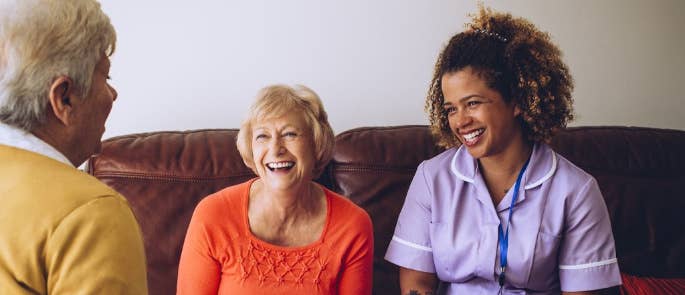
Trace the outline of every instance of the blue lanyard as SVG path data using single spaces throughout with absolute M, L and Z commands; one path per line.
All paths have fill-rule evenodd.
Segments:
M 505 231 L 503 231 L 501 222 L 498 227 L 499 246 L 500 252 L 500 273 L 498 279 L 499 285 L 502 286 L 504 285 L 505 277 L 505 273 L 507 265 L 508 238 L 510 225 L 511 225 L 511 217 L 513 213 L 513 209 L 518 197 L 521 180 L 524 173 L 529 163 L 530 159 L 529 157 L 528 159 L 520 171 L 517 178 L 514 188 L 513 196 L 509 210 L 509 214 L 507 223 L 507 227 Z

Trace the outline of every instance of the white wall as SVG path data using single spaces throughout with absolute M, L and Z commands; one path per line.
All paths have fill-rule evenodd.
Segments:
M 437 0 L 422 1 L 400 0 L 270 0 L 229 1 L 213 0 L 180 1 L 176 0 L 100 0 L 118 32 L 118 47 L 112 62 L 112 83 L 120 93 L 108 123 L 105 137 L 138 132 L 208 128 L 237 128 L 257 91 L 265 85 L 275 83 L 298 83 L 308 85 L 320 94 L 328 111 L 335 133 L 356 127 L 382 125 L 427 124 L 423 104 L 436 56 L 450 36 L 462 29 L 468 13 L 475 11 L 475 1 Z M 565 53 L 565 58 L 576 80 L 575 103 L 577 119 L 572 125 L 625 125 L 685 129 L 684 99 L 680 86 L 685 85 L 685 37 L 685 18 L 679 18 L 685 7 L 685 1 L 674 0 L 638 1 L 606 0 L 557 1 L 522 0 L 518 1 L 485 1 L 487 5 L 528 18 L 544 30 L 549 31 Z

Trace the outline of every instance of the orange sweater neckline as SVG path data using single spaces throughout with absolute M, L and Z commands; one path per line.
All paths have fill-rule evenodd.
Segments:
M 272 244 L 262 240 L 252 233 L 249 226 L 248 210 L 249 202 L 249 194 L 253 183 L 260 178 L 257 177 L 252 179 L 247 182 L 246 189 L 241 197 L 241 209 L 243 228 L 244 233 L 251 241 L 260 245 L 266 248 L 282 251 L 300 251 L 314 248 L 323 244 L 331 222 L 332 203 L 333 199 L 330 194 L 329 190 L 317 183 L 317 184 L 324 192 L 327 204 L 326 220 L 322 232 L 317 240 L 307 245 L 292 247 L 286 247 Z

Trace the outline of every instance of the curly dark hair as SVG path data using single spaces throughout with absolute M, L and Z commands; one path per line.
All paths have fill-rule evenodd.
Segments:
M 530 22 L 522 18 L 516 18 L 508 13 L 499 13 L 479 5 L 478 13 L 471 16 L 473 22 L 466 24 L 466 30 L 452 37 L 437 59 L 433 77 L 427 96 L 425 108 L 429 115 L 431 131 L 440 146 L 448 148 L 460 145 L 459 141 L 449 126 L 447 114 L 443 107 L 444 101 L 441 82 L 443 75 L 460 71 L 470 66 L 491 88 L 497 90 L 508 104 L 513 101 L 522 111 L 520 121 L 524 135 L 531 142 L 548 141 L 556 131 L 565 127 L 568 121 L 573 119 L 572 100 L 573 81 L 568 69 L 561 58 L 562 54 L 559 48 L 551 42 L 549 34 L 539 30 Z

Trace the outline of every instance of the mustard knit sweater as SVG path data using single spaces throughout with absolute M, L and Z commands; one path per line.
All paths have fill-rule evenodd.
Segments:
M 70 166 L 44 156 L 20 149 L 0 145 L 0 294 L 147 294 L 145 257 L 141 232 L 127 201 L 120 195 L 93 177 Z

